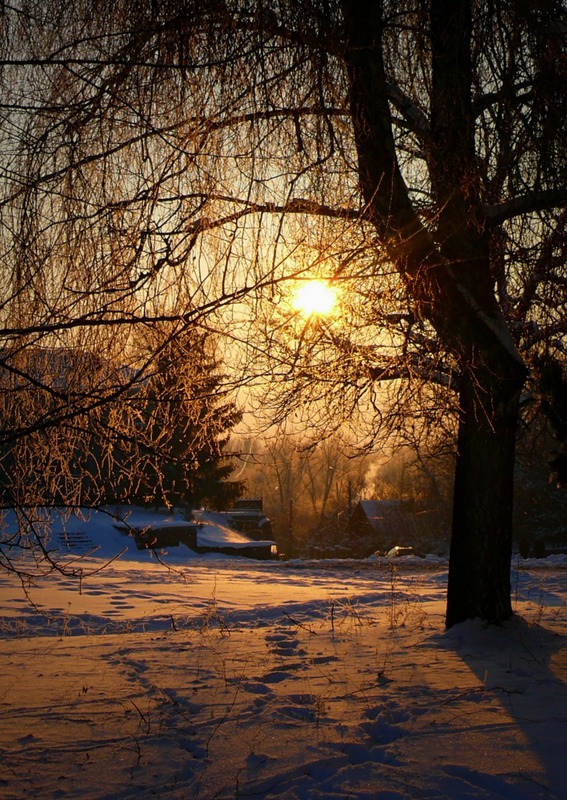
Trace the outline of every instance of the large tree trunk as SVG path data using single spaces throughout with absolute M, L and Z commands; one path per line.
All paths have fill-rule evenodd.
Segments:
M 477 617 L 491 622 L 502 622 L 511 617 L 510 574 L 512 539 L 513 482 L 515 443 L 519 398 L 522 382 L 520 371 L 507 382 L 502 381 L 489 369 L 482 370 L 483 376 L 473 369 L 463 376 L 460 394 L 460 417 L 454 491 L 453 517 L 446 618 L 447 627 L 468 619 Z

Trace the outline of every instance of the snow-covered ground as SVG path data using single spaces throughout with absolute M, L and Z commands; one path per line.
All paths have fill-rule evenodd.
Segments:
M 560 557 L 514 563 L 513 599 L 518 618 L 501 630 L 470 621 L 445 633 L 443 623 L 447 564 L 437 559 L 295 562 L 262 562 L 193 553 L 183 545 L 157 557 L 139 549 L 102 514 L 83 521 L 71 517 L 64 531 L 54 529 L 53 545 L 69 558 L 82 557 L 83 581 L 62 577 L 39 578 L 26 594 L 13 576 L 0 574 L 0 797 L 4 800 L 19 798 L 297 798 L 376 798 L 380 800 L 567 799 L 566 745 L 567 741 L 567 561 Z M 125 547 L 123 554 L 100 571 L 96 570 Z

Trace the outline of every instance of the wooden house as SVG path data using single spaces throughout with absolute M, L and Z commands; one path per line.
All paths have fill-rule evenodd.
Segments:
M 347 525 L 346 534 L 348 545 L 353 554 L 358 557 L 365 557 L 377 551 L 383 554 L 396 545 L 413 545 L 416 532 L 416 516 L 409 501 L 399 500 L 361 500 L 354 508 Z

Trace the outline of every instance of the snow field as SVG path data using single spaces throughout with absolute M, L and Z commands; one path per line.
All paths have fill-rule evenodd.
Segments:
M 65 798 L 156 798 L 244 798 L 424 800 L 476 800 L 492 798 L 564 800 L 567 794 L 564 756 L 567 728 L 566 570 L 562 559 L 518 563 L 514 575 L 514 604 L 519 617 L 501 630 L 474 621 L 443 631 L 446 564 L 420 560 L 271 563 L 162 554 L 167 564 L 135 553 L 90 576 L 105 560 L 86 560 L 81 590 L 71 578 L 44 578 L 25 595 L 11 576 L 0 577 L 0 743 L 2 800 Z

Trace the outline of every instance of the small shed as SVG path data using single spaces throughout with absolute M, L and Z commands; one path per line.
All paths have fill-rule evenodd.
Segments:
M 197 553 L 217 553 L 232 556 L 238 556 L 262 560 L 277 558 L 277 546 L 273 540 L 256 540 L 218 524 L 205 514 L 203 519 L 193 524 L 184 522 L 134 526 L 123 523 L 115 523 L 114 527 L 122 532 L 133 536 L 138 550 L 158 550 L 178 547 L 183 545 Z

